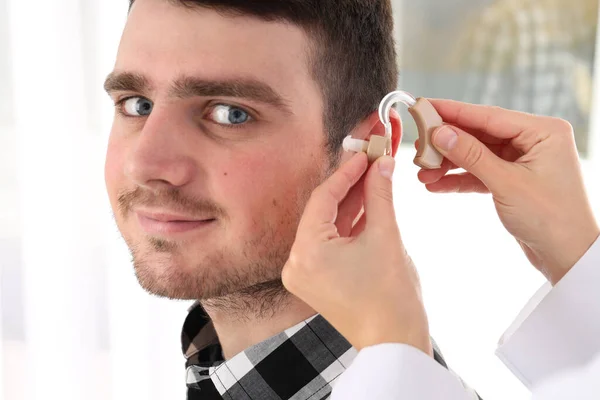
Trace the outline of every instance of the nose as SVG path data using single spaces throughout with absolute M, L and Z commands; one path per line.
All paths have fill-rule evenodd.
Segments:
M 125 167 L 125 174 L 138 186 L 154 191 L 183 187 L 193 180 L 196 167 L 194 160 L 190 154 L 190 143 L 186 143 L 187 139 L 185 123 L 177 120 L 177 116 L 171 112 L 159 111 L 155 109 L 146 121 L 142 130 L 135 139 Z

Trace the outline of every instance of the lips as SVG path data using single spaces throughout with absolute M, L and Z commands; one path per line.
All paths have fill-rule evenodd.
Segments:
M 203 218 L 201 219 L 182 215 L 159 212 L 142 211 L 138 210 L 135 213 L 142 229 L 148 234 L 158 236 L 172 235 L 184 233 L 204 228 L 212 224 L 216 220 L 213 218 Z

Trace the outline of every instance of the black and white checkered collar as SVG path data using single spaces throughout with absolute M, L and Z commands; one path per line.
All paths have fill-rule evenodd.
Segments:
M 320 400 L 328 398 L 337 378 L 347 369 L 357 353 L 347 340 L 343 337 L 319 314 L 277 335 L 247 349 L 227 361 L 223 358 L 221 346 L 212 322 L 200 304 L 196 303 L 191 309 L 185 322 L 182 334 L 182 348 L 186 358 L 188 396 L 188 400 L 211 400 L 215 399 L 238 400 Z M 436 360 L 446 366 L 436 348 Z

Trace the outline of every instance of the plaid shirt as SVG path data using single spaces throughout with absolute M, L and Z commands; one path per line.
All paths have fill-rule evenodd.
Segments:
M 322 400 L 328 398 L 337 378 L 349 367 L 358 352 L 322 316 L 317 315 L 275 336 L 249 348 L 227 361 L 223 358 L 221 346 L 212 322 L 200 304 L 196 303 L 191 309 L 185 322 L 182 334 L 182 348 L 186 359 L 188 396 L 188 400 Z M 434 342 L 435 360 L 447 368 L 446 364 Z M 470 389 L 474 399 L 481 399 Z

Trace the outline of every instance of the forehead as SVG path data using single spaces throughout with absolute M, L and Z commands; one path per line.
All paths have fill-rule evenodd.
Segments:
M 131 9 L 118 52 L 115 70 L 140 73 L 148 77 L 158 89 L 180 76 L 193 76 L 207 80 L 214 79 L 248 78 L 263 81 L 284 94 L 312 101 L 319 91 L 310 73 L 308 61 L 309 38 L 300 27 L 282 22 L 267 22 L 250 16 L 230 16 L 202 7 L 188 8 L 163 0 L 137 0 Z

